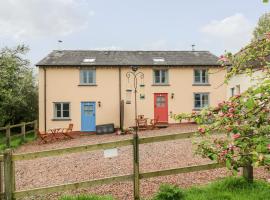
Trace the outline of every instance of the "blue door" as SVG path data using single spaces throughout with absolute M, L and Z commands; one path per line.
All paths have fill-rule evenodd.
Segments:
M 81 131 L 96 131 L 96 126 L 95 109 L 95 102 L 81 102 Z

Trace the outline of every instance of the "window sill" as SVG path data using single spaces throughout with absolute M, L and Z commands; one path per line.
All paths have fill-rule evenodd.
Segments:
M 97 86 L 97 84 L 80 84 L 77 86 Z
M 71 118 L 53 118 L 52 121 L 71 121 Z
M 152 84 L 152 86 L 170 86 L 170 84 Z
M 211 84 L 207 83 L 193 83 L 192 86 L 211 86 Z

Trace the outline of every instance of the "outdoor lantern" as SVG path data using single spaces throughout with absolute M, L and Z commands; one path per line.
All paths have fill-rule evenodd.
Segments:
M 101 101 L 98 101 L 98 107 L 101 107 Z
M 131 104 L 131 102 L 132 90 L 130 89 L 126 89 L 126 104 Z
M 174 99 L 174 93 L 171 93 L 171 99 Z

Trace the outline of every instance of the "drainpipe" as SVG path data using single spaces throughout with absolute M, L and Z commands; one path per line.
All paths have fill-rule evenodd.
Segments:
M 47 126 L 46 121 L 47 123 L 46 107 L 47 101 L 46 103 L 47 98 L 46 85 L 46 69 L 44 66 L 43 70 L 44 68 L 44 126 L 45 132 L 47 130 Z
M 123 127 L 122 121 L 122 117 L 124 116 L 122 116 L 121 101 L 122 97 L 121 92 L 121 84 L 122 86 L 121 79 L 121 66 L 119 66 L 118 70 L 119 68 L 119 121 L 121 123 L 119 123 L 121 131 Z

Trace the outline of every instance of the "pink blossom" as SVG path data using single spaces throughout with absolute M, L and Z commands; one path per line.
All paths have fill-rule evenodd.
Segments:
M 236 133 L 238 134 L 235 134 L 231 137 L 234 139 L 240 138 L 241 137 L 240 133 Z
M 266 33 L 265 32 L 265 36 L 267 40 L 270 40 L 270 32 Z
M 201 127 L 199 127 L 198 130 L 200 133 L 205 133 L 205 128 Z
M 270 144 L 268 144 L 268 149 L 270 152 Z
M 228 62 L 227 56 L 226 58 L 224 55 L 221 55 L 219 59 L 220 62 Z

